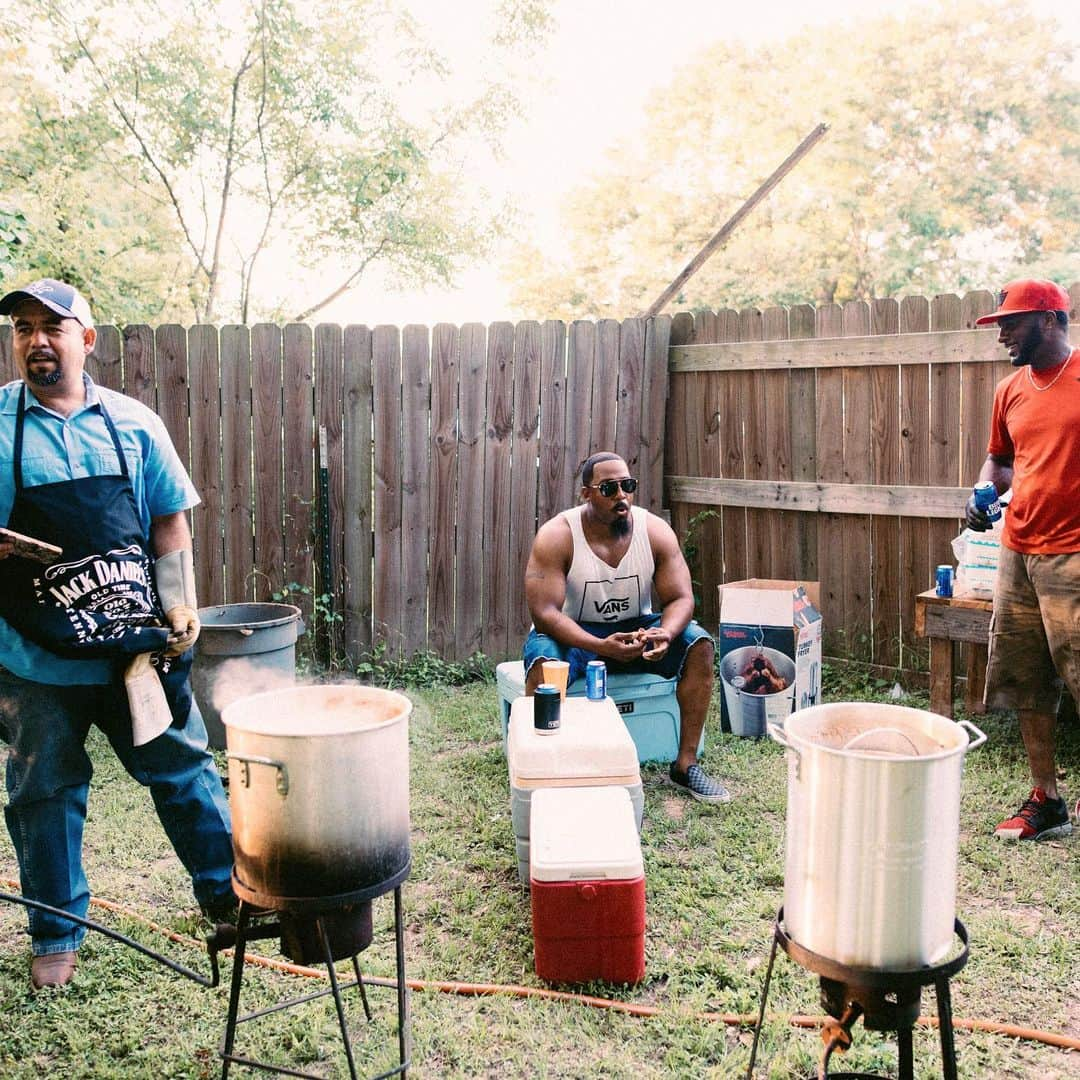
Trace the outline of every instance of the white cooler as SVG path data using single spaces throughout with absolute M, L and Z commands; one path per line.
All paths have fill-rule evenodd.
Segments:
M 533 727 L 533 697 L 519 697 L 512 704 L 508 733 L 507 754 L 511 791 L 511 812 L 516 844 L 519 878 L 524 884 L 529 882 L 530 809 L 533 791 L 540 788 L 621 786 L 626 789 L 631 801 L 637 830 L 641 828 L 644 798 L 636 748 L 612 700 L 593 701 L 568 697 L 561 705 L 561 728 L 552 734 L 538 734 Z

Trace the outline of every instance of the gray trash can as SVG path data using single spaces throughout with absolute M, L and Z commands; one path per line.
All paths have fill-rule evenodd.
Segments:
M 300 609 L 293 605 L 276 603 L 240 603 L 199 608 L 201 632 L 196 644 L 192 675 L 192 690 L 205 722 L 211 748 L 224 750 L 227 742 L 220 712 L 237 698 L 294 684 L 295 679 L 295 646 L 299 635 L 304 632 Z

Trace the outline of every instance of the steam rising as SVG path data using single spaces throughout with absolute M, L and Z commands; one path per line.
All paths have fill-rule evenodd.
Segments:
M 210 681 L 210 694 L 214 709 L 220 714 L 226 706 L 239 699 L 255 694 L 288 688 L 296 685 L 295 676 L 289 672 L 262 666 L 242 656 L 224 661 L 216 670 Z

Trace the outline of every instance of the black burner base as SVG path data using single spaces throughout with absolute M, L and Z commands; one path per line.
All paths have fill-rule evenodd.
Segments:
M 950 977 L 964 967 L 968 958 L 968 934 L 958 918 L 954 923 L 954 932 L 963 947 L 952 959 L 936 965 L 907 970 L 891 970 L 855 968 L 816 954 L 793 941 L 785 931 L 782 907 L 777 915 L 747 1076 L 747 1080 L 752 1077 L 776 952 L 779 947 L 801 966 L 819 975 L 822 1005 L 833 1020 L 824 1025 L 822 1035 L 826 1048 L 818 1073 L 808 1080 L 830 1077 L 834 1080 L 887 1080 L 872 1073 L 829 1073 L 828 1062 L 833 1051 L 851 1046 L 851 1029 L 860 1017 L 869 1030 L 897 1032 L 898 1074 L 900 1080 L 914 1080 L 912 1030 L 919 1016 L 922 986 L 934 985 L 936 993 L 944 1080 L 957 1080 L 957 1073 L 951 1011 Z
M 921 987 L 898 989 L 892 992 L 879 988 L 854 985 L 821 976 L 820 983 L 822 1008 L 833 1018 L 842 1019 L 853 1005 L 858 1007 L 864 1027 L 869 1030 L 893 1032 L 905 1027 L 914 1027 L 921 1010 Z
M 220 1051 L 222 1062 L 222 1080 L 227 1080 L 231 1063 L 280 1074 L 322 1080 L 317 1074 L 308 1073 L 249 1058 L 235 1052 L 237 1028 L 241 1024 L 327 996 L 333 996 L 343 1043 L 350 1080 L 357 1080 L 352 1041 L 348 1028 L 342 991 L 357 987 L 366 1019 L 370 1022 L 372 1017 L 357 954 L 373 940 L 371 902 L 355 903 L 338 910 L 311 911 L 308 903 L 306 912 L 269 910 L 254 905 L 241 896 L 238 914 L 228 1017 Z M 240 1016 L 239 1009 L 247 942 L 279 936 L 284 954 L 299 963 L 326 963 L 330 987 Z M 394 1076 L 406 1077 L 410 1063 L 408 1042 L 408 996 L 404 968 L 404 930 L 400 885 L 393 888 L 395 923 L 396 981 L 397 1023 L 399 1064 L 370 1080 L 382 1080 Z M 333 962 L 350 958 L 356 982 L 340 983 Z
M 284 912 L 280 916 L 281 952 L 295 963 L 308 965 L 326 962 L 324 944 L 321 937 L 320 922 L 328 938 L 332 959 L 337 961 L 350 959 L 368 947 L 373 938 L 372 903 L 369 901 L 340 911 L 326 913 L 318 917 Z

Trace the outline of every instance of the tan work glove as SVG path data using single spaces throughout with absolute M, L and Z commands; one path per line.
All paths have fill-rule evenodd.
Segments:
M 172 724 L 172 715 L 157 670 L 151 663 L 152 654 L 144 653 L 134 657 L 125 670 L 124 679 L 131 717 L 133 745 L 137 747 L 148 743 L 163 733 Z
M 156 558 L 154 566 L 155 584 L 171 633 L 165 655 L 178 656 L 192 646 L 199 636 L 200 626 L 197 610 L 192 554 L 189 549 L 181 549 Z

